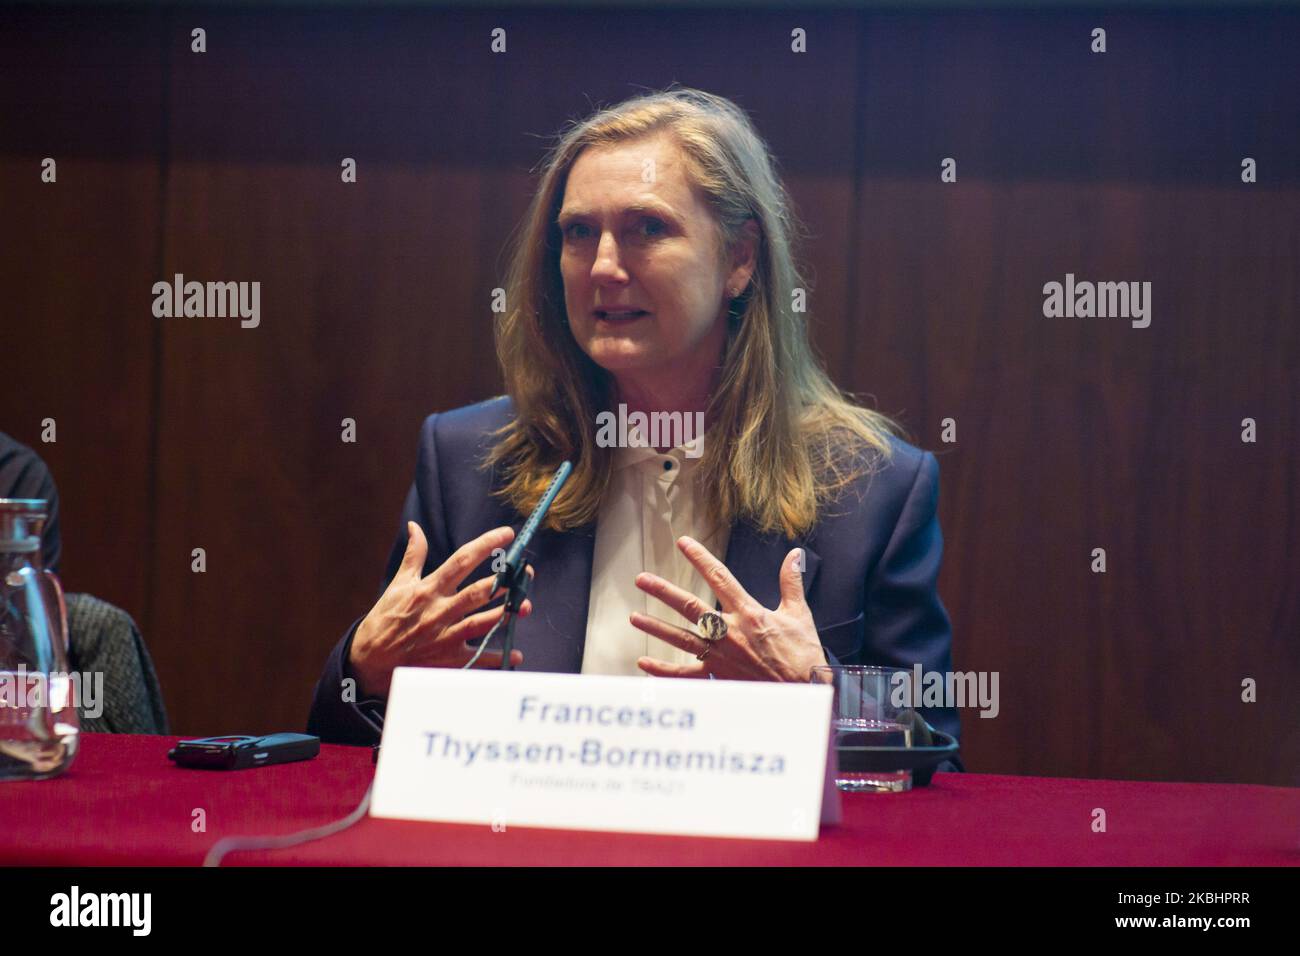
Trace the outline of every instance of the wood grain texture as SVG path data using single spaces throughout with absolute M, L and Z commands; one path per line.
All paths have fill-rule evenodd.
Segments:
M 59 485 L 63 550 L 61 574 L 66 589 L 90 592 L 125 608 L 143 622 L 149 612 L 149 560 L 153 530 L 151 487 L 156 330 L 149 314 L 149 290 L 160 250 L 161 71 L 155 18 L 149 14 L 85 15 L 74 29 L 59 29 L 48 12 L 0 10 L 0 290 L 0 429 L 39 451 Z M 41 181 L 42 161 L 55 159 L 56 182 Z M 42 442 L 44 419 L 54 419 L 55 442 Z
M 806 226 L 814 337 L 837 381 L 899 419 L 939 458 L 946 555 L 940 590 L 953 618 L 956 667 L 1000 672 L 1001 714 L 991 721 L 963 714 L 968 764 L 991 772 L 1300 784 L 1300 600 L 1296 588 L 1300 215 L 1300 93 L 1284 67 L 1300 36 L 1300 16 L 1287 12 L 1106 13 L 1109 52 L 1089 53 L 1092 12 L 987 13 L 346 10 L 202 11 L 0 11 L 1 192 L 5 334 L 23 330 L 24 360 L 5 350 L 0 427 L 33 444 L 46 414 L 59 420 L 59 444 L 42 448 L 64 494 L 67 582 L 125 606 L 145 625 L 177 732 L 192 734 L 298 729 L 329 645 L 373 600 L 413 465 L 422 417 L 499 392 L 488 307 L 545 146 L 567 119 L 673 80 L 732 97 L 756 117 Z M 234 319 L 152 319 L 150 285 L 179 271 L 192 280 L 261 282 L 261 327 L 241 330 Z M 1154 315 L 1147 330 L 1118 319 L 1045 319 L 1042 286 L 1070 272 L 1080 279 L 1151 281 Z M 39 159 L 61 155 L 58 187 L 38 183 Z M 1256 157 L 1261 181 L 1241 184 L 1240 159 Z M 207 29 L 207 54 L 188 51 L 193 25 Z M 808 53 L 789 53 L 792 28 L 808 30 Z M 495 26 L 507 29 L 508 54 L 487 49 Z M 1244 677 L 1259 681 L 1259 703 L 1239 701 Z M 358 183 L 340 183 L 342 158 L 358 160 Z M 940 183 L 940 160 L 957 159 L 958 182 Z M 1240 441 L 1244 417 L 1258 421 L 1258 442 Z M 1094 547 L 1106 548 L 1107 573 L 1089 570 Z M 189 570 L 194 547 L 206 549 L 207 573 Z M 341 442 L 342 419 L 356 419 L 357 443 Z M 940 421 L 956 419 L 957 442 L 942 442 Z

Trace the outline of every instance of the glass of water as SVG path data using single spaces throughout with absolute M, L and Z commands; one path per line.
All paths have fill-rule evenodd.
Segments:
M 910 769 L 881 771 L 854 768 L 854 748 L 909 747 L 913 746 L 910 717 L 904 704 L 910 697 L 901 689 L 903 682 L 911 680 L 912 672 L 902 668 L 850 665 L 832 666 L 813 667 L 811 679 L 814 683 L 831 684 L 834 694 L 832 708 L 832 731 L 840 768 L 836 775 L 837 788 L 847 792 L 897 792 L 911 790 L 912 776 Z

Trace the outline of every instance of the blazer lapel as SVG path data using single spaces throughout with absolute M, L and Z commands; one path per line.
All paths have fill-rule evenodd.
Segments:
M 531 594 L 534 610 L 532 614 L 516 622 L 516 645 L 525 655 L 521 670 L 577 673 L 581 671 L 593 566 L 595 527 L 594 523 L 582 528 L 562 533 L 544 529 L 536 533 L 525 553 L 535 570 L 535 579 Z

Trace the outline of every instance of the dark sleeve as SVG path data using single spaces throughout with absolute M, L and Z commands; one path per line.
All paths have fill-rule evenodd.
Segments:
M 94 676 L 103 681 L 92 698 L 87 696 L 83 686 L 82 702 L 77 705 L 82 731 L 127 734 L 168 734 L 168 724 L 160 686 L 150 656 L 137 626 L 125 611 L 87 594 L 68 593 L 66 597 L 69 637 L 68 659 L 70 672 L 81 675 L 82 680 Z
M 357 618 L 330 653 L 315 689 L 306 731 L 328 743 L 366 745 L 379 744 L 386 701 L 381 698 L 357 698 L 357 682 L 349 664 L 350 645 L 362 618 Z M 424 573 L 446 561 L 443 513 L 438 478 L 435 441 L 436 415 L 429 417 L 423 425 L 415 479 L 407 495 L 379 594 L 386 590 L 400 566 L 407 544 L 407 521 L 414 521 L 422 527 L 429 545 Z
M 358 618 L 335 646 L 327 659 L 323 673 L 316 686 L 307 726 L 307 733 L 320 737 L 323 742 L 340 744 L 371 745 L 379 742 L 382 732 L 382 701 L 375 699 L 356 699 L 356 694 L 347 692 L 345 679 L 353 679 L 352 688 L 357 686 L 347 662 L 351 643 L 357 627 L 363 618 Z
M 0 498 L 44 499 L 47 503 L 48 517 L 42 533 L 42 557 L 44 568 L 58 574 L 61 554 L 58 493 L 51 473 L 37 453 L 0 432 Z
M 889 541 L 867 582 L 866 620 L 871 646 L 876 649 L 874 664 L 910 668 L 919 663 L 924 671 L 945 674 L 951 671 L 951 622 L 936 590 L 943 545 L 937 514 L 938 492 L 938 463 L 931 452 L 922 455 Z M 918 711 L 934 728 L 958 738 L 961 724 L 956 707 L 918 707 Z M 964 770 L 960 757 L 940 764 L 938 771 Z

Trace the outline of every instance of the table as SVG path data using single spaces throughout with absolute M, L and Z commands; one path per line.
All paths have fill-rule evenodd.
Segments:
M 317 842 L 280 850 L 232 852 L 223 865 L 776 865 L 1147 866 L 1300 865 L 1300 789 L 1254 785 L 1171 783 L 949 773 L 936 775 L 932 785 L 903 794 L 845 794 L 843 825 L 824 828 L 816 843 L 652 836 L 476 826 L 365 819 L 350 829 Z M 0 865 L 197 865 L 221 836 L 289 833 L 344 817 L 357 805 L 374 775 L 370 748 L 325 745 L 312 761 L 234 772 L 177 769 L 165 756 L 178 737 L 83 734 L 80 752 L 67 774 L 48 781 L 0 783 Z M 1106 810 L 1106 833 L 1092 831 L 1094 807 Z

